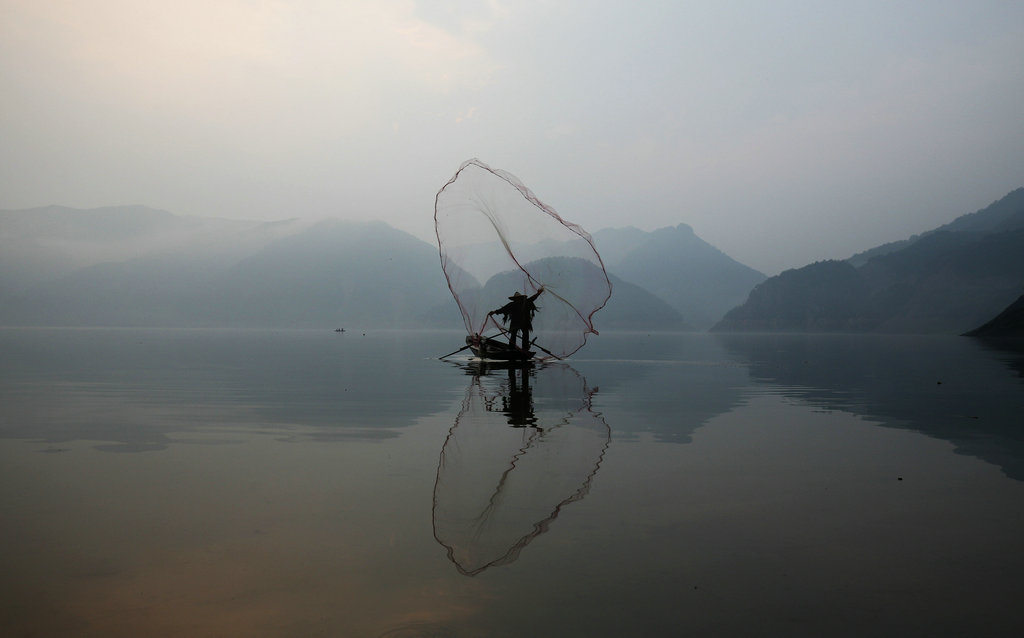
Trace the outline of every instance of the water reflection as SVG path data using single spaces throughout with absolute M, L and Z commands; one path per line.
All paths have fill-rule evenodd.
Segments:
M 977 338 L 971 339 L 974 343 L 992 353 L 994 357 L 1016 373 L 1019 378 L 1024 379 L 1024 339 L 1018 338 L 1008 338 L 991 337 L 987 338 Z
M 600 339 L 595 339 L 573 361 L 573 366 L 589 379 L 600 379 L 601 393 L 595 399 L 595 405 L 615 426 L 614 435 L 617 440 L 638 441 L 643 436 L 651 436 L 657 442 L 686 444 L 692 442 L 694 433 L 711 420 L 734 409 L 746 400 L 750 383 L 747 366 L 739 362 L 710 335 L 699 333 L 674 333 L 650 334 L 602 332 Z
M 214 429 L 226 432 L 271 432 L 329 442 L 393 439 L 422 416 L 446 409 L 451 403 L 453 376 L 436 374 L 435 354 L 447 346 L 450 335 L 383 330 L 357 337 L 317 331 L 268 331 L 120 329 L 0 329 L 0 438 L 37 440 L 57 446 L 74 441 L 97 441 L 96 449 L 107 452 L 157 452 Z
M 1020 346 L 1000 346 L 960 337 L 893 335 L 732 335 L 716 335 L 720 343 L 748 366 L 751 380 L 782 394 L 822 408 L 840 410 L 864 416 L 883 425 L 914 430 L 931 437 L 950 441 L 959 453 L 976 457 L 998 466 L 1011 478 L 1024 481 L 1024 433 L 1019 426 L 1024 407 Z
M 448 556 L 459 572 L 470 577 L 494 566 L 512 563 L 532 540 L 546 531 L 565 506 L 583 498 L 588 492 L 610 442 L 611 430 L 600 414 L 592 411 L 592 398 L 595 391 L 577 371 L 565 364 L 548 364 L 536 366 L 494 365 L 482 361 L 461 364 L 470 379 L 460 410 L 446 438 L 440 454 L 433 496 L 433 528 L 436 541 L 446 548 Z

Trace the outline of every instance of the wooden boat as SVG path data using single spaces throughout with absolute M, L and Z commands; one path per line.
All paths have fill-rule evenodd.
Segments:
M 535 351 L 526 351 L 511 345 L 506 341 L 502 341 L 491 337 L 483 337 L 479 335 L 470 335 L 466 337 L 467 345 L 476 357 L 483 359 L 506 361 L 528 361 L 534 357 Z

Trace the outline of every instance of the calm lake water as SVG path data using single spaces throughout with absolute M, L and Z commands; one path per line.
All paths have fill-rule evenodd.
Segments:
M 5 636 L 364 636 L 412 637 L 1022 635 L 1024 619 L 1024 349 L 954 337 L 601 334 L 569 361 L 523 371 L 484 366 L 461 354 L 446 362 L 435 358 L 461 345 L 459 333 L 260 331 L 64 330 L 0 330 L 0 619 Z

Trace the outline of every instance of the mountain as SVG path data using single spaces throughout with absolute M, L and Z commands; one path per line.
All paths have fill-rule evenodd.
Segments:
M 946 231 L 957 232 L 995 233 L 1004 231 L 1024 229 L 1024 188 L 1019 188 L 984 209 L 959 217 L 955 220 L 931 231 L 902 240 L 887 243 L 852 256 L 847 260 L 857 267 L 864 265 L 873 257 L 892 253 L 908 247 L 919 240 L 934 233 Z
M 1024 294 L 1016 299 L 1013 303 L 992 319 L 984 324 L 966 333 L 965 336 L 988 337 L 1024 337 Z
M 620 264 L 633 251 L 637 249 L 650 239 L 652 233 L 633 227 L 623 227 L 625 228 L 605 229 L 599 230 L 591 236 L 598 248 L 606 267 Z
M 112 259 L 123 259 L 144 254 L 157 242 L 157 237 L 170 237 L 189 223 L 166 212 L 139 206 L 105 207 L 84 212 L 64 207 L 50 206 L 41 208 L 13 211 L 0 211 L 0 293 L 11 292 L 44 280 L 67 274 L 77 269 Z
M 978 211 L 958 217 L 957 219 L 933 231 L 994 233 L 1024 229 L 1024 187 L 1013 190 L 1001 199 Z
M 784 272 L 757 285 L 744 304 L 728 312 L 712 330 L 723 332 L 744 331 L 943 333 L 959 334 L 990 319 L 1024 291 L 1024 189 L 1017 189 L 992 205 L 923 234 L 861 253 L 846 261 L 827 261 Z
M 121 262 L 159 254 L 188 251 L 214 260 L 231 260 L 256 251 L 275 239 L 295 232 L 309 223 L 296 220 L 268 223 L 178 216 L 166 211 L 140 206 L 117 206 L 81 209 L 58 206 L 50 206 L 31 209 L 0 211 L 0 296 L 26 290 L 38 283 L 49 281 L 98 264 Z
M 308 326 L 324 325 L 332 322 L 383 327 L 405 327 L 422 325 L 424 314 L 450 294 L 440 271 L 436 248 L 382 222 L 354 223 L 328 219 L 298 234 L 277 241 L 232 267 L 227 274 L 227 298 L 238 317 L 257 318 L 260 324 Z
M 91 326 L 412 327 L 460 328 L 463 324 L 440 269 L 436 247 L 382 222 L 360 223 L 327 220 L 319 222 L 292 220 L 264 223 L 182 217 L 141 206 L 83 209 L 50 207 L 21 211 L 0 211 L 0 262 L 3 266 L 0 290 L 0 325 Z M 610 275 L 615 290 L 612 299 L 595 318 L 598 329 L 669 330 L 692 329 L 676 309 L 643 287 Z M 640 241 L 648 234 L 636 231 Z
M 720 319 L 725 312 L 743 302 L 752 288 L 766 278 L 763 274 L 738 262 L 698 237 L 689 225 L 681 224 L 645 233 L 634 228 L 604 230 L 594 234 L 594 238 L 608 271 L 655 294 L 681 313 L 686 322 L 698 329 L 706 329 Z
M 725 324 L 732 331 L 761 332 L 791 332 L 810 331 L 837 332 L 858 331 L 866 328 L 861 312 L 868 302 L 869 292 L 867 284 L 861 273 L 846 261 L 822 261 L 799 269 L 788 270 L 754 288 L 744 304 L 730 311 L 713 330 L 722 331 Z
M 618 324 L 627 314 L 631 316 L 630 325 L 638 329 L 653 329 L 671 324 L 674 330 L 706 329 L 723 316 L 725 312 L 743 302 L 750 290 L 766 278 L 763 274 L 734 260 L 698 237 L 689 225 L 682 224 L 649 232 L 632 227 L 604 229 L 591 235 L 608 273 L 623 284 L 628 283 L 652 294 L 682 317 L 670 318 L 663 310 L 648 309 L 653 313 L 645 322 L 642 307 L 625 310 L 613 322 Z M 485 256 L 505 249 L 499 242 L 491 242 L 459 248 L 465 259 L 478 263 L 486 262 Z M 516 244 L 511 244 L 521 261 L 527 262 L 549 253 L 549 246 Z M 615 295 L 611 306 L 603 311 L 604 319 L 621 303 Z M 484 278 L 499 273 L 483 272 Z
M 429 326 L 454 327 L 462 325 L 437 263 L 437 248 L 382 223 L 356 224 L 332 220 L 316 223 L 294 220 L 266 223 L 183 217 L 138 205 L 82 209 L 53 206 L 19 211 L 0 211 L 0 322 L 7 325 L 278 326 L 369 325 L 395 327 Z M 693 328 L 674 306 L 644 287 L 610 274 L 616 294 L 596 318 L 599 329 L 684 330 Z M 605 253 L 641 281 L 666 282 L 665 273 L 645 274 L 640 264 L 647 257 L 663 263 L 673 260 L 673 251 L 690 249 L 684 242 L 651 241 L 660 234 L 626 229 L 603 232 Z
M 594 317 L 595 326 L 599 331 L 604 329 L 623 330 L 656 330 L 689 331 L 694 329 L 675 308 L 647 290 L 609 273 L 608 277 L 612 287 L 612 294 L 605 305 Z M 500 299 L 511 290 L 515 290 L 523 278 L 518 273 L 498 273 L 486 282 L 485 289 L 496 289 L 490 297 Z M 558 270 L 566 268 L 563 262 L 567 260 L 573 262 L 575 268 L 594 271 L 600 278 L 600 271 L 597 266 L 584 259 L 562 258 L 548 258 L 542 261 L 555 262 L 553 269 Z M 532 261 L 525 267 L 532 272 L 542 272 L 546 266 Z M 539 303 L 543 310 L 543 297 Z
M 608 274 L 613 288 L 613 293 L 607 304 L 594 318 L 598 330 L 650 330 L 691 331 L 695 329 L 678 310 L 644 288 L 621 279 L 613 274 Z
M 437 266 L 436 250 L 426 243 L 382 223 L 353 223 L 327 220 L 310 226 L 286 225 L 289 232 L 277 236 L 261 226 L 246 227 L 229 237 L 235 242 L 196 242 L 129 259 L 95 264 L 7 295 L 0 313 L 0 322 L 18 325 L 94 325 L 167 326 L 222 325 L 310 327 L 349 323 L 390 327 L 418 325 L 422 315 L 449 292 Z

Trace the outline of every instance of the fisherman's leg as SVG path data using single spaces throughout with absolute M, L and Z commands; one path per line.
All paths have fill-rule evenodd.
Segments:
M 522 350 L 528 351 L 530 346 L 529 331 L 528 329 L 524 329 L 521 331 L 522 345 Z

